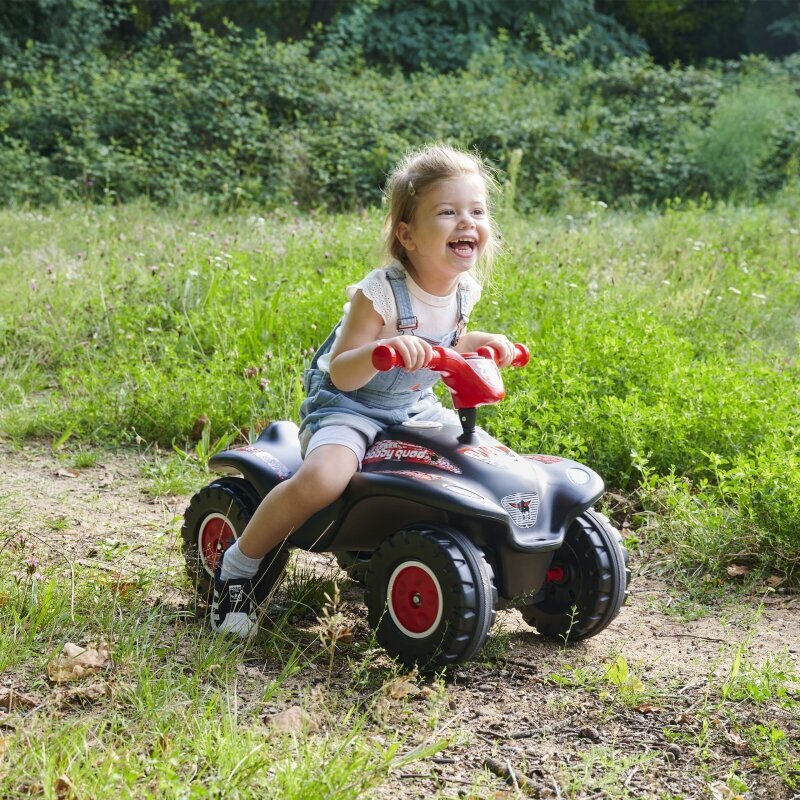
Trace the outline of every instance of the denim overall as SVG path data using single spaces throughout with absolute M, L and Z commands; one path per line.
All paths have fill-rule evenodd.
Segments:
M 311 437 L 327 419 L 328 424 L 344 424 L 363 432 L 370 445 L 379 429 L 400 423 L 438 407 L 440 403 L 431 389 L 440 377 L 436 371 L 425 369 L 409 372 L 399 367 L 383 372 L 379 372 L 364 386 L 354 391 L 342 392 L 335 387 L 328 373 L 317 367 L 318 359 L 332 348 L 340 321 L 313 357 L 310 367 L 303 376 L 306 399 L 300 407 L 300 438 L 303 454 Z M 397 331 L 399 335 L 412 335 L 419 324 L 412 308 L 404 270 L 396 266 L 387 269 L 387 278 L 394 297 L 398 313 Z M 469 319 L 464 312 L 468 290 L 460 283 L 457 292 L 459 318 L 456 328 L 438 339 L 422 337 L 432 345 L 455 346 Z

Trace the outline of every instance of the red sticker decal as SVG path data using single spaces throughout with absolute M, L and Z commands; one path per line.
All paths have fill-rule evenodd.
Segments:
M 490 465 L 496 466 L 500 466 L 503 460 L 508 459 L 517 461 L 517 455 L 509 448 L 503 445 L 484 445 L 478 446 L 459 448 L 458 452 L 468 457 L 474 458 Z
M 538 461 L 542 463 L 549 464 L 553 464 L 561 462 L 563 459 L 560 457 L 544 455 L 540 455 L 526 455 L 525 458 Z
M 253 446 L 243 446 L 234 449 L 240 452 L 244 452 L 252 454 L 265 463 L 283 480 L 291 476 L 292 472 L 278 459 L 268 452 L 260 448 Z
M 410 478 L 415 480 L 432 481 L 436 481 L 441 480 L 441 476 L 433 474 L 407 470 L 372 470 L 369 474 L 383 474 Z
M 369 448 L 363 460 L 362 464 L 370 464 L 385 461 L 392 461 L 406 463 L 421 464 L 461 475 L 461 470 L 446 458 L 431 450 L 411 443 L 392 440 L 385 440 L 378 442 Z

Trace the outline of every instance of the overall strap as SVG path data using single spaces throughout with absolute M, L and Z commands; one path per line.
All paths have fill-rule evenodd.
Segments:
M 394 297 L 398 315 L 397 328 L 400 334 L 403 335 L 418 328 L 418 319 L 413 313 L 410 296 L 407 288 L 405 271 L 396 266 L 387 269 L 387 278 Z
M 458 320 L 457 327 L 450 346 L 454 348 L 464 331 L 469 320 L 469 316 L 464 311 L 468 301 L 469 292 L 464 281 L 460 281 L 458 287 L 457 293 L 458 311 Z
M 314 354 L 309 369 L 317 369 L 319 358 L 330 351 L 336 339 L 337 332 L 342 323 L 341 319 L 334 327 L 322 345 L 318 348 Z

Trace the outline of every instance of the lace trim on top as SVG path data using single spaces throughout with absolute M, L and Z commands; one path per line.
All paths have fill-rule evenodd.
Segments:
M 406 284 L 411 296 L 412 307 L 420 320 L 420 327 L 413 333 L 432 338 L 439 338 L 455 328 L 458 322 L 458 311 L 457 288 L 448 296 L 439 296 L 430 294 L 417 285 L 406 272 Z M 357 283 L 348 286 L 346 290 L 348 298 L 352 299 L 359 289 L 372 302 L 373 306 L 384 321 L 384 327 L 378 338 L 388 338 L 398 334 L 397 327 L 398 314 L 393 294 L 386 273 L 391 266 L 402 266 L 395 262 L 387 267 L 374 270 Z M 461 277 L 460 282 L 467 290 L 465 294 L 463 312 L 468 318 L 481 295 L 481 286 L 470 275 L 466 274 Z M 330 353 L 326 353 L 319 357 L 317 364 L 319 369 L 329 372 Z M 348 315 L 351 304 L 349 300 L 344 306 L 344 316 Z M 341 326 L 337 326 L 336 339 L 338 338 Z
M 395 335 L 398 317 L 393 293 L 387 277 L 387 270 L 392 266 L 401 266 L 396 262 L 388 267 L 374 270 L 358 283 L 347 287 L 347 295 L 351 300 L 359 289 L 372 302 L 375 309 L 383 319 L 385 327 L 392 327 Z M 412 299 L 412 306 L 419 306 L 413 301 L 418 300 L 422 306 L 432 310 L 434 318 L 439 316 L 436 309 L 454 308 L 454 322 L 446 321 L 442 330 L 431 330 L 426 325 L 426 330 L 418 332 L 429 336 L 442 335 L 454 328 L 458 321 L 457 289 L 447 296 L 433 295 L 425 291 L 406 272 L 406 284 Z M 463 312 L 468 318 L 480 297 L 482 287 L 467 273 L 459 282 L 467 288 Z M 345 315 L 349 310 L 349 302 L 345 306 Z

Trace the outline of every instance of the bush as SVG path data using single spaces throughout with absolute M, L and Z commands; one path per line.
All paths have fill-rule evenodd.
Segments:
M 83 58 L 54 61 L 31 51 L 0 63 L 0 164 L 8 178 L 0 191 L 0 202 L 45 204 L 67 199 L 122 202 L 145 195 L 162 204 L 176 203 L 190 195 L 205 195 L 217 208 L 253 204 L 276 207 L 297 199 L 304 207 L 355 208 L 378 202 L 387 171 L 404 150 L 429 140 L 445 140 L 464 147 L 477 147 L 501 172 L 520 150 L 514 200 L 520 210 L 558 207 L 583 197 L 621 206 L 649 205 L 681 197 L 728 197 L 743 189 L 754 195 L 780 188 L 797 173 L 799 58 L 779 66 L 759 61 L 700 70 L 661 69 L 646 60 L 622 59 L 603 69 L 570 62 L 565 53 L 532 62 L 508 41 L 498 40 L 449 76 L 425 70 L 407 75 L 366 66 L 357 60 L 348 65 L 313 57 L 311 43 L 272 44 L 262 35 L 243 40 L 235 30 L 221 36 L 190 25 L 188 42 L 113 56 L 90 50 Z

